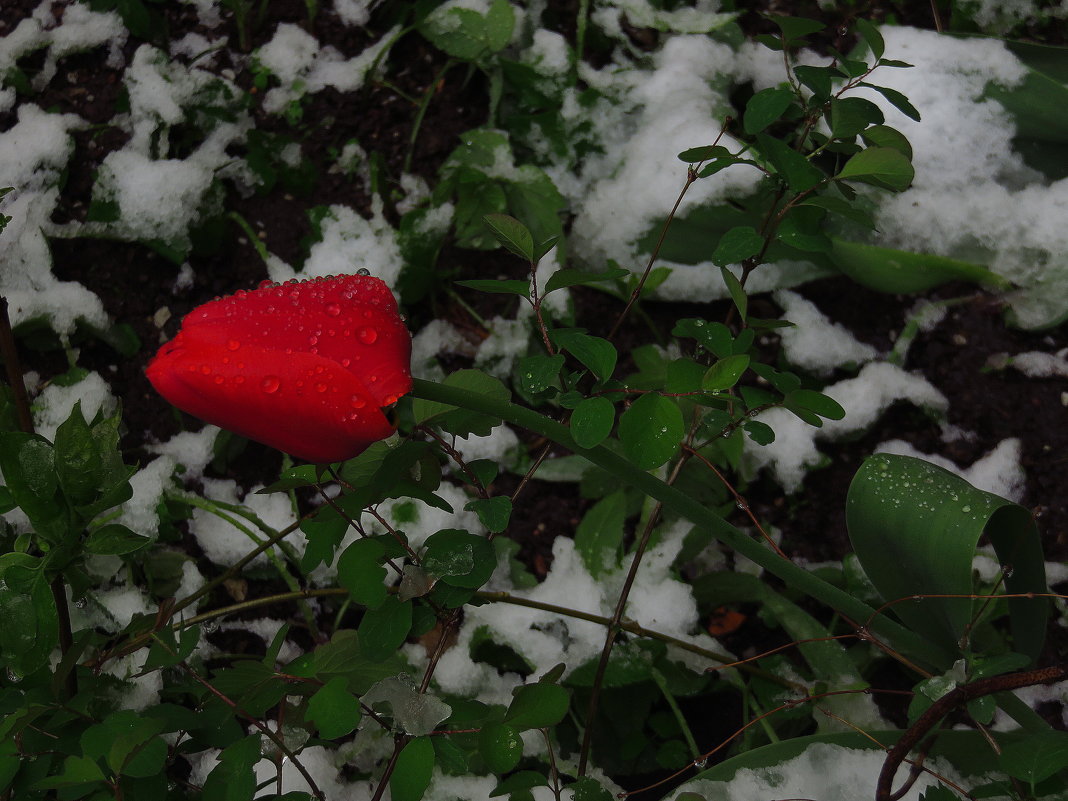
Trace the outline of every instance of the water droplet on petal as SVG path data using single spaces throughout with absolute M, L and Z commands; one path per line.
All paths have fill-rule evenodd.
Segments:
M 264 378 L 260 388 L 267 394 L 273 394 L 278 391 L 281 385 L 281 381 L 277 376 L 269 375 Z
M 341 311 L 341 307 L 336 303 L 329 303 L 325 308 L 326 314 L 333 317 L 340 315 Z
M 208 375 L 211 373 L 211 369 L 209 365 L 200 365 L 200 372 L 204 375 Z
M 351 405 L 355 408 L 359 409 L 366 406 L 366 401 L 361 397 L 357 395 L 352 395 L 350 399 Z
M 365 268 L 361 268 L 357 270 L 357 275 L 362 276 L 368 276 L 370 275 L 370 271 Z
M 343 358 L 340 362 L 341 366 L 345 368 L 349 367 L 351 363 L 351 360 L 347 358 Z
M 227 343 L 227 349 L 231 351 L 235 351 L 240 348 L 240 342 L 235 339 L 230 339 Z
M 315 385 L 316 392 L 323 393 L 327 390 L 328 386 L 327 384 L 320 382 Z
M 220 375 L 216 375 L 214 379 L 214 383 L 217 385 L 220 385 L 224 383 L 224 377 Z
M 235 384 L 242 385 L 246 380 L 244 376 L 236 376 L 234 380 Z
M 308 341 L 309 345 L 313 346 L 317 345 L 318 341 L 318 337 L 313 335 L 314 336 L 310 336 Z
M 371 345 L 377 340 L 378 336 L 376 329 L 368 327 L 363 327 L 358 332 L 358 337 L 363 344 Z
M 398 398 L 396 395 L 387 395 L 384 399 L 384 405 L 390 405 L 397 402 Z

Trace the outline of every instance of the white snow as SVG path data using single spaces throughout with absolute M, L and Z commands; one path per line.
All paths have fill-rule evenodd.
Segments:
M 994 449 L 965 469 L 939 454 L 924 454 L 909 443 L 899 439 L 889 440 L 877 446 L 874 451 L 915 457 L 920 458 L 944 468 L 960 476 L 977 488 L 1017 502 L 1023 497 L 1026 486 L 1026 476 L 1020 463 L 1021 443 L 1017 438 L 1008 438 L 999 443 Z
M 793 292 L 782 290 L 772 296 L 782 308 L 782 317 L 795 325 L 778 330 L 785 357 L 791 364 L 820 376 L 828 376 L 836 369 L 858 365 L 876 358 L 878 352 L 870 345 L 860 342 L 843 326 L 828 319 L 814 304 Z

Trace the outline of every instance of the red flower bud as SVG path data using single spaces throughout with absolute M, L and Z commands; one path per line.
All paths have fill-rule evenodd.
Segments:
M 174 339 L 162 346 L 147 368 L 147 377 L 160 394 L 177 407 L 208 422 L 312 462 L 327 464 L 356 456 L 372 443 L 389 436 L 395 429 L 382 410 L 411 390 L 410 362 L 411 340 L 388 286 L 378 278 L 360 275 L 344 275 L 282 284 L 263 283 L 259 289 L 214 300 L 190 311 Z

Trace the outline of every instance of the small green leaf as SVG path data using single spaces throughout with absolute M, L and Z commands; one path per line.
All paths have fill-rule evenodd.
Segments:
M 491 544 L 486 538 L 458 529 L 443 529 L 430 536 L 425 543 L 426 550 L 422 565 L 428 572 L 455 587 L 477 589 L 488 580 L 496 566 L 496 556 Z
M 877 60 L 882 58 L 885 51 L 885 44 L 882 36 L 874 24 L 861 17 L 856 20 L 855 26 L 857 31 L 867 44 L 872 53 L 873 58 Z
M 763 237 L 758 234 L 755 229 L 749 226 L 738 226 L 727 231 L 722 235 L 712 256 L 712 261 L 716 264 L 722 266 L 739 263 L 746 259 L 757 255 L 763 247 L 764 242 Z
M 900 151 L 905 157 L 911 161 L 913 152 L 910 142 L 901 132 L 894 128 L 884 125 L 874 125 L 864 130 L 861 134 L 863 140 L 870 146 L 890 148 Z
M 610 433 L 615 421 L 615 406 L 603 395 L 584 399 L 577 405 L 573 411 L 570 423 L 571 433 L 576 443 L 583 448 L 593 448 L 600 444 Z
M 689 163 L 698 163 L 715 159 L 730 158 L 734 156 L 727 148 L 719 145 L 707 145 L 688 149 L 678 154 L 678 158 L 683 161 Z
M 572 795 L 572 801 L 613 801 L 615 796 L 592 777 L 585 777 L 565 787 Z M 691 801 L 681 795 L 677 798 L 682 801 Z
M 783 16 L 768 14 L 766 17 L 780 28 L 783 38 L 788 46 L 802 39 L 808 35 L 823 30 L 826 26 L 822 23 L 811 19 L 788 16 Z
M 360 646 L 363 656 L 368 660 L 374 662 L 384 661 L 394 654 L 408 636 L 412 622 L 412 602 L 402 602 L 393 596 L 388 596 L 378 608 L 366 610 L 358 628 Z
M 867 228 L 874 230 L 875 226 L 874 221 L 868 212 L 844 199 L 826 195 L 810 195 L 797 205 L 802 206 L 810 206 L 820 208 L 832 213 L 842 216 Z M 865 131 L 866 135 L 872 128 Z
M 532 235 L 528 228 L 515 218 L 505 214 L 495 213 L 485 215 L 483 219 L 490 228 L 497 239 L 506 249 L 529 262 L 534 262 L 534 244 Z
M 566 716 L 570 700 L 568 692 L 558 685 L 549 683 L 536 683 L 521 686 L 515 691 L 515 695 L 504 717 L 504 722 L 520 730 L 550 727 L 558 723 Z
M 920 112 L 911 104 L 905 95 L 898 91 L 890 88 L 862 82 L 858 85 L 864 86 L 882 94 L 884 98 L 909 118 L 917 122 L 921 120 Z
M 680 442 L 685 433 L 685 425 L 681 411 L 675 402 L 651 391 L 643 395 L 621 414 L 619 421 L 618 433 L 626 454 L 636 466 L 643 470 L 649 470 L 658 467 L 668 461 L 677 451 Z
M 751 440 L 759 445 L 767 445 L 774 441 L 775 437 L 774 431 L 771 427 L 764 423 L 756 420 L 748 420 L 742 427 Z
M 550 338 L 560 347 L 570 353 L 580 362 L 588 368 L 602 381 L 609 379 L 614 371 L 617 359 L 616 349 L 608 340 L 587 334 L 582 329 L 557 329 L 550 332 Z
M 786 408 L 792 411 L 799 409 L 808 410 L 828 419 L 839 420 L 844 418 L 845 412 L 841 405 L 828 396 L 812 390 L 802 389 L 796 389 L 786 394 L 783 403 Z
M 386 600 L 387 592 L 384 582 L 387 572 L 382 563 L 385 557 L 385 549 L 382 543 L 375 539 L 363 538 L 351 543 L 340 556 L 337 563 L 338 584 L 347 589 L 353 601 L 370 609 L 376 609 Z
M 730 270 L 725 267 L 721 266 L 720 270 L 723 280 L 743 322 L 747 319 L 748 299 L 743 286 L 738 278 Z
M 522 756 L 523 748 L 523 743 L 518 730 L 515 727 L 501 723 L 484 726 L 478 736 L 479 751 L 487 767 L 492 773 L 501 774 L 509 772 L 517 766 Z
M 512 801 L 518 798 L 518 794 L 535 787 L 548 785 L 547 777 L 536 771 L 525 770 L 515 772 L 499 783 L 488 796 L 492 798 L 508 795 L 512 796 Z
M 321 738 L 331 740 L 346 736 L 356 728 L 361 718 L 360 702 L 347 690 L 347 679 L 342 676 L 334 676 L 308 700 L 307 717 L 316 724 Z
M 548 389 L 557 380 L 565 362 L 565 357 L 559 353 L 551 356 L 545 355 L 538 355 L 525 357 L 519 361 L 517 373 L 521 391 L 529 395 L 535 395 Z
M 899 150 L 882 147 L 869 147 L 853 156 L 849 159 L 835 178 L 839 180 L 853 180 L 871 184 L 896 191 L 903 191 L 911 184 L 915 173 L 911 162 Z
M 930 254 L 917 253 L 851 242 L 832 237 L 831 262 L 842 272 L 861 285 L 883 292 L 898 294 L 921 292 L 954 280 L 961 280 L 1003 288 L 1008 284 L 1000 277 L 980 265 Z
M 575 532 L 575 546 L 590 574 L 596 578 L 615 567 L 623 538 L 626 513 L 626 494 L 621 490 L 615 490 L 600 500 L 586 511 Z
M 457 285 L 492 294 L 507 294 L 529 299 L 530 285 L 528 281 L 514 279 L 512 280 L 467 280 L 455 281 Z
M 261 758 L 260 746 L 261 738 L 258 733 L 248 736 L 224 748 L 217 758 L 219 763 L 211 770 L 204 782 L 202 794 L 203 801 L 250 801 L 255 794 L 256 786 L 254 766 Z
M 751 97 L 746 105 L 743 117 L 743 126 L 746 133 L 752 135 L 762 131 L 782 117 L 794 99 L 794 94 L 789 88 L 767 88 L 756 93 Z
M 587 285 L 617 279 L 627 275 L 627 271 L 618 267 L 611 267 L 603 272 L 589 272 L 566 268 L 555 271 L 546 281 L 543 295 L 563 288 L 580 285 Z
M 783 178 L 791 190 L 798 193 L 808 191 L 822 182 L 826 176 L 803 156 L 783 142 L 760 132 L 756 137 L 760 152 Z
M 420 801 L 429 785 L 432 777 L 435 761 L 434 747 L 429 736 L 415 738 L 406 744 L 397 759 L 395 770 L 389 780 L 392 801 Z
M 502 532 L 507 528 L 512 509 L 512 502 L 508 496 L 496 496 L 489 498 L 483 498 L 470 501 L 464 508 L 470 511 L 474 511 L 483 525 L 491 532 L 496 533 Z
M 723 391 L 732 388 L 742 376 L 749 365 L 750 359 L 749 355 L 732 355 L 719 360 L 707 369 L 702 379 L 701 386 L 702 390 L 709 392 Z
M 884 115 L 877 105 L 865 99 L 857 97 L 846 97 L 832 101 L 830 114 L 831 134 L 833 138 L 853 141 L 857 135 L 871 125 L 884 123 Z
M 837 75 L 833 68 L 799 65 L 794 68 L 794 73 L 800 83 L 813 92 L 813 101 L 821 102 L 830 97 L 832 90 L 832 81 Z
M 998 760 L 1001 769 L 1013 777 L 1034 785 L 1052 776 L 1063 768 L 1068 767 L 1068 732 L 1054 730 L 1038 733 L 1030 733 L 1023 739 L 1005 746 Z
M 104 781 L 105 777 L 101 769 L 94 760 L 83 756 L 69 756 L 64 760 L 62 773 L 56 776 L 51 776 L 36 782 L 34 788 L 40 790 L 49 790 L 74 787 L 84 784 Z
M 720 322 L 708 322 L 704 320 L 695 318 L 687 318 L 678 321 L 672 331 L 672 336 L 693 338 L 704 348 L 720 358 L 731 355 L 732 351 L 732 337 L 729 329 Z
M 136 551 L 153 541 L 150 538 L 137 534 L 124 525 L 112 523 L 101 527 L 92 531 L 87 538 L 85 545 L 87 552 L 95 554 L 103 554 L 121 555 Z

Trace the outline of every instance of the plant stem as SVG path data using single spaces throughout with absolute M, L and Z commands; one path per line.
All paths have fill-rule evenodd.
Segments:
M 437 89 L 438 84 L 442 81 L 449 70 L 457 63 L 451 57 L 437 73 L 424 91 L 422 99 L 413 122 L 409 142 L 402 169 L 405 173 L 410 172 L 411 166 L 414 156 L 414 152 L 421 126 L 431 101 Z

